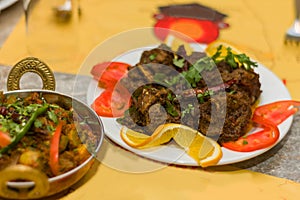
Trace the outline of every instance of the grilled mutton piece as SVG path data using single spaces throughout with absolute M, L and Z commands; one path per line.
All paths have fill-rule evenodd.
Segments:
M 156 127 L 164 123 L 179 123 L 184 124 L 196 129 L 205 134 L 216 139 L 220 143 L 235 140 L 245 134 L 248 129 L 251 122 L 252 111 L 252 107 L 261 94 L 259 76 L 253 69 L 233 68 L 225 62 L 221 62 L 214 66 L 214 70 L 204 70 L 201 75 L 205 75 L 205 79 L 199 80 L 195 86 L 175 84 L 176 85 L 161 84 L 154 79 L 159 73 L 163 72 L 167 80 L 171 79 L 189 68 L 191 61 L 195 62 L 205 55 L 202 53 L 197 53 L 187 56 L 185 50 L 181 47 L 177 52 L 173 52 L 167 47 L 163 45 L 159 47 L 145 52 L 142 55 L 139 63 L 130 69 L 127 77 L 121 80 L 121 83 L 129 90 L 132 95 L 131 105 L 129 109 L 122 118 L 118 119 L 120 123 L 134 130 L 148 134 L 152 134 Z M 186 59 L 179 69 L 174 63 L 174 59 Z M 205 80 L 210 80 L 209 88 Z M 218 77 L 221 77 L 221 81 L 218 81 Z M 166 80 L 161 80 L 163 84 Z

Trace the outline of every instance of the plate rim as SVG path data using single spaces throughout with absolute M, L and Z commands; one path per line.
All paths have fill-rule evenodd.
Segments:
M 0 12 L 5 9 L 11 6 L 17 2 L 19 0 L 3 0 L 1 1 L 0 2 Z

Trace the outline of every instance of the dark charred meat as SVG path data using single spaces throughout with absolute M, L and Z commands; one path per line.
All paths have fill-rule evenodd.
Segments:
M 173 52 L 169 47 L 162 45 L 151 50 L 143 52 L 139 63 L 135 66 L 131 67 L 127 77 L 121 80 L 121 83 L 131 92 L 132 96 L 131 106 L 122 118 L 118 119 L 118 122 L 132 129 L 150 135 L 160 125 L 164 123 L 180 123 L 191 127 L 210 137 L 214 138 L 220 143 L 236 140 L 247 132 L 252 116 L 252 108 L 255 103 L 261 94 L 259 76 L 252 68 L 247 69 L 240 67 L 234 68 L 224 61 L 222 61 L 216 64 L 202 52 L 194 52 L 190 55 L 186 55 L 184 48 L 180 47 L 177 52 Z

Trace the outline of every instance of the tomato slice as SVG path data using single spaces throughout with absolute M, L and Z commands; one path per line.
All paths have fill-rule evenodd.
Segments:
M 63 125 L 62 121 L 60 121 L 55 130 L 51 140 L 50 147 L 50 158 L 49 163 L 51 170 L 54 175 L 58 175 L 59 173 L 59 148 L 60 138 L 62 130 L 62 125 Z
M 98 81 L 98 83 L 99 87 L 104 88 L 110 88 L 114 87 L 119 80 L 123 77 L 124 77 L 128 70 L 129 64 L 121 62 L 104 62 L 96 65 L 92 68 L 91 73 L 93 75 L 94 79 Z
M 227 142 L 222 144 L 222 146 L 229 149 L 234 151 L 245 152 L 249 152 L 261 149 L 266 148 L 274 144 L 278 140 L 279 136 L 279 131 L 277 126 L 275 123 L 264 118 L 256 115 L 254 115 L 252 119 L 253 121 L 264 128 L 263 130 L 259 131 L 249 135 L 241 137 L 236 141 Z
M 247 136 L 243 136 L 236 141 L 223 143 L 222 146 L 229 149 L 236 151 L 245 152 L 253 151 L 265 148 L 273 145 L 278 139 L 280 134 L 277 126 L 287 119 L 289 117 L 297 112 L 300 105 L 300 101 L 290 100 L 282 100 L 257 107 L 254 112 L 253 116 L 252 121 L 263 127 L 264 129 L 260 131 Z
M 105 89 L 102 93 L 101 93 L 99 97 L 96 98 L 92 105 L 92 107 L 96 112 L 99 116 L 108 117 L 119 117 L 123 115 L 125 111 L 129 108 L 130 102 L 130 95 L 128 91 L 124 89 L 120 90 Z
M 259 107 L 255 109 L 254 114 L 255 115 L 263 117 L 273 122 L 277 125 L 278 125 L 284 121 L 289 117 L 294 114 L 298 111 L 298 108 L 296 106 L 300 107 L 300 103 L 299 101 L 291 100 L 281 100 L 283 101 L 279 101 L 260 106 Z
M 4 147 L 8 146 L 11 142 L 12 138 L 8 135 L 10 134 L 2 131 L 0 131 L 0 147 L 4 148 Z

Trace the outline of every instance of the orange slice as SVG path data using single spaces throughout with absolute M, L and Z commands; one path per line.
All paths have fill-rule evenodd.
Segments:
M 200 166 L 205 167 L 216 165 L 222 157 L 222 151 L 220 145 L 215 141 L 205 136 L 196 130 L 186 126 L 180 124 L 168 123 L 158 127 L 151 136 L 136 132 L 130 129 L 123 127 L 121 130 L 121 137 L 125 143 L 132 147 L 137 148 L 147 148 L 157 146 L 164 144 L 168 142 L 173 138 L 176 143 L 187 152 L 187 154 L 197 161 Z
M 161 145 L 168 142 L 173 138 L 174 134 L 175 133 L 167 129 L 162 125 L 161 124 L 154 132 L 151 136 L 146 135 L 132 130 L 125 127 L 122 127 L 121 132 L 120 134 L 123 141 L 130 146 L 136 148 L 147 148 Z

